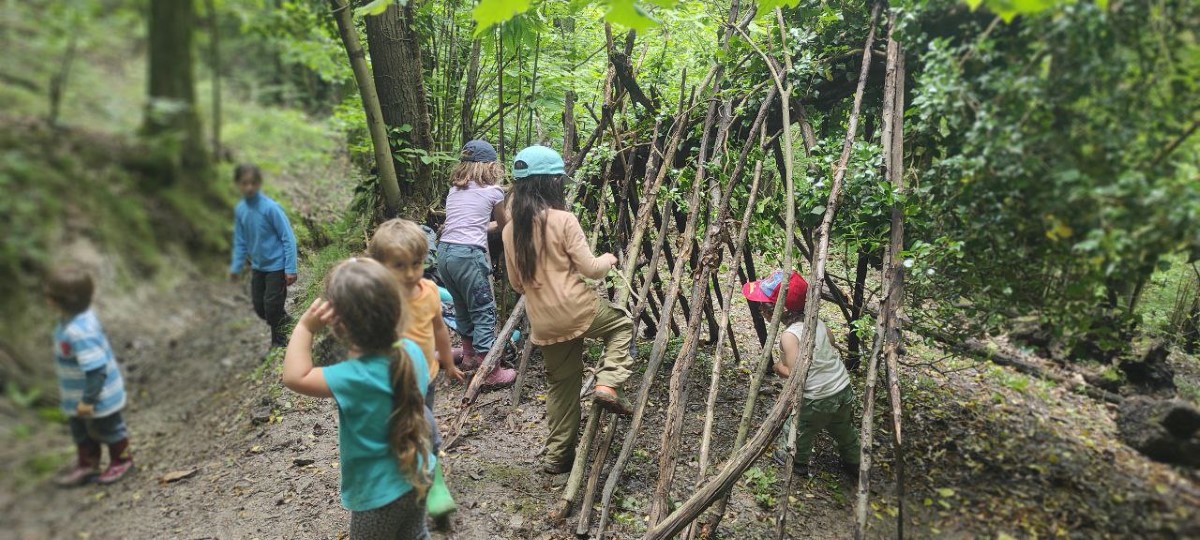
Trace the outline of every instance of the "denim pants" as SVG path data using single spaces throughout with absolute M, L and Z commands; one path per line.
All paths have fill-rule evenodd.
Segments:
M 458 333 L 465 338 L 471 338 L 474 349 L 483 353 L 491 348 L 495 340 L 496 306 L 489 279 L 492 269 L 485 249 L 481 247 L 441 242 L 438 246 L 438 271 L 444 286 L 450 293 L 453 300 Z

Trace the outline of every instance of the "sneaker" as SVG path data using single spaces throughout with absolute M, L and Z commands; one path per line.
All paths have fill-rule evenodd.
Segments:
M 772 455 L 772 459 L 774 463 L 781 467 L 785 466 L 789 457 L 786 451 L 782 449 L 776 449 Z M 793 464 L 793 474 L 803 477 L 809 477 L 809 469 L 807 464 L 794 461 Z
M 133 461 L 131 460 L 118 461 L 111 463 L 103 473 L 98 477 L 97 481 L 101 484 L 111 484 L 120 480 L 133 469 Z
M 597 405 L 617 415 L 628 416 L 632 415 L 634 411 L 632 404 L 628 401 L 619 389 L 615 389 L 611 392 L 600 390 L 601 385 L 597 385 L 593 393 L 593 402 Z
M 484 381 L 483 386 L 485 390 L 495 390 L 511 386 L 515 383 L 516 378 L 516 374 L 515 370 L 498 366 L 492 371 Z
M 565 474 L 572 470 L 575 456 L 573 451 L 559 459 L 549 459 L 543 463 L 542 471 L 551 475 Z

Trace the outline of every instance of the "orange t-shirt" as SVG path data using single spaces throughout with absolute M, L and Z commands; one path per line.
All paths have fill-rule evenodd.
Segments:
M 434 319 L 442 317 L 442 307 L 437 284 L 428 279 L 421 279 L 420 284 L 420 289 L 415 296 L 408 298 L 405 306 L 408 311 L 407 316 L 407 327 L 401 332 L 401 336 L 410 339 L 416 343 L 425 355 L 428 363 L 430 380 L 437 376 L 440 368 L 436 352 L 436 342 L 434 332 Z

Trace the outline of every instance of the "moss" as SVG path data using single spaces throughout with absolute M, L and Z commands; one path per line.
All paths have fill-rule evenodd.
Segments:
M 219 196 L 178 187 L 147 189 L 148 181 L 142 172 L 127 165 L 147 149 L 141 142 L 108 133 L 52 128 L 39 121 L 0 119 L 0 148 L 5 148 L 0 158 L 0 190 L 17 196 L 0 197 L 0 230 L 5 230 L 5 241 L 0 246 L 0 282 L 10 289 L 0 296 L 0 312 L 21 315 L 2 318 L 0 339 L 18 355 L 32 357 L 41 345 L 49 316 L 40 297 L 42 276 L 73 243 L 82 240 L 96 248 L 119 286 L 151 279 L 171 257 L 167 255 L 183 251 L 195 262 L 216 260 L 208 255 L 227 249 L 228 206 Z M 0 380 L 38 381 L 42 375 L 10 372 L 11 366 L 0 366 Z

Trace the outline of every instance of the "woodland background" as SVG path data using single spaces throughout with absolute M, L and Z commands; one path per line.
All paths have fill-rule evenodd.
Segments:
M 632 464 L 620 491 L 604 497 L 621 534 L 640 535 L 672 512 L 741 445 L 717 432 L 713 459 L 684 459 L 688 489 L 638 459 L 667 449 L 704 417 L 709 368 L 728 380 L 729 425 L 764 426 L 773 387 L 760 399 L 762 344 L 775 333 L 771 322 L 721 295 L 728 282 L 752 279 L 791 261 L 808 278 L 823 259 L 821 313 L 860 364 L 855 385 L 879 411 L 895 406 L 895 427 L 880 419 L 873 490 L 870 516 L 846 484 L 812 488 L 830 504 L 799 511 L 782 473 L 762 462 L 736 478 L 749 514 L 789 508 L 830 528 L 793 534 L 841 537 L 837 516 L 885 531 L 906 498 L 919 532 L 1178 534 L 1196 530 L 1198 422 L 1146 452 L 1172 468 L 1117 451 L 1144 472 L 1136 486 L 1102 487 L 1114 507 L 1142 497 L 1146 506 L 1116 511 L 1061 475 L 1104 484 L 1112 459 L 1100 449 L 993 496 L 1021 509 L 971 522 L 962 513 L 994 505 L 966 479 L 994 466 L 1000 483 L 1015 478 L 1006 460 L 1030 450 L 936 445 L 977 433 L 1043 414 L 1065 420 L 1065 442 L 1127 449 L 1166 413 L 1200 419 L 1200 220 L 1200 4 L 1184 1 L 933 0 L 884 3 L 826 1 L 461 1 L 99 0 L 8 2 L 0 18 L 0 153 L 0 372 L 2 429 L 16 456 L 4 471 L 6 513 L 47 495 L 38 480 L 66 460 L 47 344 L 52 318 L 40 297 L 40 277 L 53 265 L 80 260 L 99 274 L 102 317 L 115 331 L 132 380 L 156 397 L 180 392 L 160 358 L 198 363 L 191 384 L 244 396 L 265 392 L 278 359 L 261 359 L 252 339 L 229 351 L 211 343 L 252 332 L 237 292 L 216 283 L 229 247 L 232 164 L 255 161 L 267 171 L 267 192 L 285 202 L 301 244 L 304 279 L 291 305 L 305 305 L 331 264 L 360 250 L 372 225 L 395 214 L 437 226 L 447 175 L 464 140 L 486 138 L 507 162 L 523 146 L 543 142 L 561 150 L 573 168 L 574 207 L 597 250 L 620 253 L 626 276 L 606 283 L 613 296 L 638 303 L 645 350 L 673 374 L 644 390 L 651 403 L 641 442 L 626 443 Z M 172 438 L 179 402 L 144 399 L 155 428 Z M 485 400 L 445 420 L 473 430 L 504 407 Z M 241 409 L 268 408 L 267 426 L 296 406 L 275 390 L 270 402 Z M 894 483 L 896 459 L 910 460 L 910 490 Z M 493 531 L 481 512 L 466 512 L 465 531 Z M 500 274 L 496 283 L 505 315 L 519 309 Z M 906 423 L 909 458 L 896 451 L 901 415 Z M 883 347 L 877 400 L 870 366 Z M 62 531 L 63 522 L 48 517 L 30 530 Z M 537 403 L 536 355 L 526 394 Z M 508 401 L 511 419 L 525 398 L 519 390 Z M 1055 514 L 1052 492 L 1074 501 Z M 1036 428 L 1016 444 L 1044 444 Z M 227 371 L 251 386 L 228 388 Z M 619 427 L 600 427 L 611 441 Z

